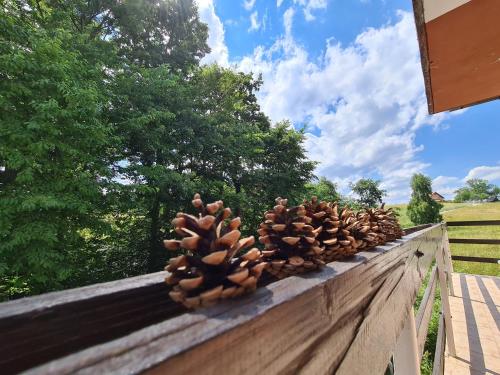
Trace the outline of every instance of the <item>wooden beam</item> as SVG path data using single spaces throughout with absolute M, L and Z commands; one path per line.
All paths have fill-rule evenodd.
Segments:
M 448 243 L 452 243 L 471 244 L 500 244 L 500 239 L 468 239 L 450 238 Z
M 426 339 L 435 299 L 436 277 L 437 273 L 435 265 L 431 271 L 427 287 L 425 291 L 421 302 L 419 308 L 416 318 L 417 339 L 418 343 L 418 349 L 419 361 L 422 358 Z
M 440 286 L 440 292 L 442 304 L 442 310 L 444 317 L 446 337 L 448 344 L 448 348 L 450 356 L 455 356 L 456 354 L 454 336 L 452 326 L 452 319 L 448 291 L 447 282 L 443 258 L 443 249 L 441 248 L 436 254 L 436 260 L 438 273 L 438 277 Z
M 178 315 L 109 342 L 103 343 L 54 360 L 27 372 L 34 374 L 72 373 L 80 371 L 89 373 L 140 372 L 179 374 L 206 373 L 236 373 L 243 374 L 264 372 L 268 374 L 297 372 L 323 374 L 383 373 L 391 356 L 398 338 L 408 317 L 425 274 L 442 242 L 443 224 L 438 224 L 392 243 L 364 252 L 344 261 L 330 263 L 320 272 L 288 278 L 258 289 L 256 293 L 233 301 L 226 301 L 216 306 Z M 151 307 L 134 311 L 136 315 L 162 310 L 163 306 Z M 157 296 L 158 300 L 167 299 L 166 292 Z
M 455 296 L 454 288 L 452 280 L 453 266 L 451 255 L 451 251 L 450 247 L 448 233 L 447 228 L 445 226 L 443 236 L 443 257 L 445 270 L 447 278 L 449 291 L 451 296 Z
M 500 258 L 477 257 L 466 256 L 453 255 L 451 258 L 453 259 L 451 260 L 464 261 L 474 262 L 487 263 L 500 264 Z
M 439 320 L 438 328 L 438 332 L 437 336 L 435 353 L 433 365 L 433 370 L 432 375 L 443 375 L 444 371 L 444 361 L 445 341 L 446 339 L 444 325 L 444 319 L 442 313 Z
M 405 228 L 404 231 L 406 234 L 410 234 L 432 226 L 432 224 L 421 224 L 423 225 L 419 225 L 408 228 Z
M 416 332 L 415 320 L 413 307 L 412 307 L 406 323 L 397 341 L 394 356 L 394 373 L 397 375 L 420 375 L 420 361 L 418 351 L 418 346 Z
M 2 303 L 0 309 L 0 368 L 2 373 L 16 373 L 70 353 L 124 336 L 142 328 L 162 321 L 185 311 L 183 308 L 171 302 L 168 298 L 164 281 L 166 271 L 147 275 L 58 292 Z
M 479 221 L 450 221 L 446 222 L 447 227 L 448 226 L 493 226 L 500 225 L 500 220 L 481 220 Z
M 427 33 L 425 21 L 424 8 L 423 0 L 412 0 L 416 28 L 420 52 L 421 62 L 428 107 L 429 114 L 435 113 L 434 110 L 433 94 L 432 89 L 430 69 L 430 64 Z

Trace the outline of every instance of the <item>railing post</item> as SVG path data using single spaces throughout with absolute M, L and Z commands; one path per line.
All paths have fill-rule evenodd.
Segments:
M 450 292 L 450 296 L 455 296 L 452 277 L 453 269 L 451 254 L 448 235 L 446 223 L 443 228 L 443 254 L 445 270 L 447 277 L 448 285 Z
M 444 270 L 444 251 L 443 247 L 438 251 L 436 253 L 436 258 L 440 288 L 441 299 L 442 307 L 442 311 L 444 318 L 446 337 L 448 345 L 449 354 L 452 356 L 456 356 L 456 352 L 455 348 L 454 337 L 452 327 L 452 319 L 447 286 L 446 277 Z
M 394 371 L 395 375 L 420 375 L 420 367 L 418 349 L 417 334 L 416 330 L 414 309 L 412 307 L 410 311 L 404 327 L 397 341 L 394 354 Z

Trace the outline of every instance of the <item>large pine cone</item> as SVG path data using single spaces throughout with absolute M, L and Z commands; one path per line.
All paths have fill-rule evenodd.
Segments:
M 336 241 L 326 247 L 323 255 L 324 261 L 329 262 L 341 259 L 355 255 L 359 251 L 358 248 L 360 244 L 359 240 L 352 236 L 351 232 L 347 228 L 351 223 L 353 212 L 347 207 L 343 209 L 340 215 L 338 213 L 338 208 L 337 204 L 334 204 L 333 209 L 333 214 L 332 219 L 335 224 L 336 234 L 335 232 Z
M 299 206 L 288 208 L 286 199 L 278 198 L 276 200 L 277 205 L 271 210 L 265 213 L 265 222 L 261 224 L 258 232 L 260 236 L 259 241 L 266 246 L 263 252 L 264 259 L 268 259 L 271 263 L 268 272 L 280 279 L 281 278 L 317 269 L 325 264 L 321 259 L 322 249 L 319 242 L 316 238 L 321 231 L 322 227 L 315 228 L 311 225 L 312 219 L 306 215 L 306 210 L 304 206 Z
M 352 242 L 352 246 L 356 249 L 357 252 L 375 247 L 379 242 L 379 236 L 372 230 L 372 226 L 369 220 L 369 216 L 359 212 L 358 213 L 354 213 L 347 208 L 343 213 L 343 220 L 342 220 L 345 230 L 349 232 L 350 237 L 354 238 L 354 242 Z
M 402 237 L 404 233 L 392 208 L 386 209 L 384 208 L 384 204 L 382 204 L 381 207 L 371 211 L 370 215 L 373 221 L 376 221 L 380 231 L 384 236 L 386 242 L 393 241 Z
M 164 244 L 167 249 L 174 250 L 184 249 L 185 254 L 170 259 L 166 270 L 172 273 L 166 278 L 166 283 L 172 286 L 172 290 L 169 294 L 174 301 L 179 302 L 190 308 L 210 305 L 221 299 L 235 297 L 256 289 L 257 281 L 268 264 L 261 261 L 261 252 L 257 248 L 253 248 L 243 255 L 237 256 L 239 252 L 253 245 L 255 241 L 253 236 L 241 239 L 239 229 L 241 222 L 239 217 L 229 220 L 231 213 L 230 208 L 224 208 L 222 200 L 205 206 L 200 198 L 199 194 L 195 194 L 192 204 L 199 212 L 198 217 L 179 212 L 173 222 L 176 233 L 183 237 L 182 240 L 165 240 Z
M 306 210 L 306 214 L 311 220 L 311 225 L 315 228 L 321 228 L 321 230 L 316 238 L 319 242 L 324 251 L 321 256 L 326 261 L 343 258 L 343 254 L 342 250 L 344 247 L 339 241 L 345 240 L 345 237 L 341 231 L 341 225 L 338 213 L 338 208 L 336 203 L 320 201 L 319 203 L 317 197 L 313 196 L 310 201 L 305 200 L 303 204 Z

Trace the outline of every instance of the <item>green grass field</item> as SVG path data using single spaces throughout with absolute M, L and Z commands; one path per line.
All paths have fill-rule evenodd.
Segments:
M 484 220 L 500 220 L 500 202 L 493 203 L 470 204 L 464 203 L 445 203 L 441 212 L 445 221 Z M 500 239 L 500 226 L 485 226 L 483 227 L 448 227 L 449 238 L 471 238 Z M 451 244 L 451 252 L 455 255 L 493 257 L 499 257 L 500 253 L 500 245 Z M 491 264 L 471 262 L 453 261 L 454 272 L 500 276 L 500 265 L 496 264 Z M 413 226 L 407 215 L 406 204 L 391 205 L 399 215 L 399 220 L 404 229 Z

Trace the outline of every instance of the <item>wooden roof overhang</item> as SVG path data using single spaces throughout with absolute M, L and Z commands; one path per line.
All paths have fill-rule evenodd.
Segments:
M 449 110 L 454 110 L 495 99 L 500 97 L 500 0 L 413 0 L 413 5 L 418 37 L 429 112 L 431 114 Z

